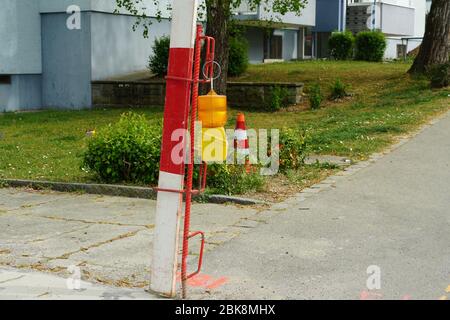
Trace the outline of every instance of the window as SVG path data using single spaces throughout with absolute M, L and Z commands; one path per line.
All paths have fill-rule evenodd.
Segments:
M 283 36 L 272 33 L 271 34 L 267 34 L 265 35 L 264 44 L 264 58 L 267 59 L 282 59 L 283 43 Z
M 272 35 L 270 43 L 270 58 L 273 59 L 282 59 L 282 51 L 283 37 L 279 35 Z
M 313 55 L 313 36 L 312 29 L 310 28 L 305 28 L 305 35 L 304 52 L 304 56 L 307 57 L 312 57 Z
M 11 76 L 9 75 L 0 75 L 0 84 L 11 84 Z

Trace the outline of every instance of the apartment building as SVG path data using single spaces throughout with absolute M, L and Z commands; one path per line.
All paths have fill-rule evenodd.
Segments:
M 146 69 L 153 39 L 170 33 L 169 13 L 163 0 L 159 8 L 162 14 L 162 21 L 158 23 L 154 17 L 157 9 L 151 0 L 145 0 L 145 12 L 154 23 L 150 29 L 149 39 L 143 39 L 142 30 L 133 31 L 132 27 L 136 18 L 124 12 L 120 14 L 113 14 L 116 7 L 116 0 L 0 0 L 0 43 L 0 112 L 44 108 L 60 108 L 75 109 L 92 107 L 91 81 L 103 79 Z

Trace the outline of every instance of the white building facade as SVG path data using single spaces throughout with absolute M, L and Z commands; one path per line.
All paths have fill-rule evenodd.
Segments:
M 349 0 L 347 5 L 346 16 L 346 29 L 356 33 L 362 30 L 379 30 L 387 37 L 387 48 L 385 54 L 385 59 L 395 59 L 404 57 L 406 53 L 414 49 L 420 45 L 425 32 L 426 15 L 428 11 L 430 1 L 423 0 Z

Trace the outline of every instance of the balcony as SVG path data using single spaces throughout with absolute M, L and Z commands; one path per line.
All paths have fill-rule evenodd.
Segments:
M 377 1 L 374 9 L 373 1 L 368 0 L 350 3 L 347 5 L 347 29 L 355 33 L 365 30 L 371 30 L 374 22 L 375 22 L 375 28 L 379 30 L 388 36 L 411 36 L 415 34 L 415 8 L 411 6 L 411 1 L 407 0 L 393 0 Z M 373 11 L 375 11 L 375 21 L 373 18 Z

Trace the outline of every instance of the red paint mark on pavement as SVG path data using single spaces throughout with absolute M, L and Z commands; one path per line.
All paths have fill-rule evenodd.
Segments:
M 228 278 L 224 277 L 221 277 L 211 284 L 210 284 L 206 287 L 209 289 L 215 289 L 223 285 L 227 282 L 228 282 Z
M 367 291 L 366 292 L 365 290 L 360 293 L 360 300 L 375 300 L 382 299 L 383 297 L 383 295 L 379 293 Z
M 212 290 L 218 288 L 222 286 L 226 283 L 228 282 L 228 278 L 224 277 L 215 278 L 209 275 L 203 274 L 199 274 L 187 280 L 187 282 L 188 286 L 192 287 L 196 287 L 208 289 Z M 181 275 L 179 272 L 177 275 L 177 281 L 180 282 L 181 280 Z

